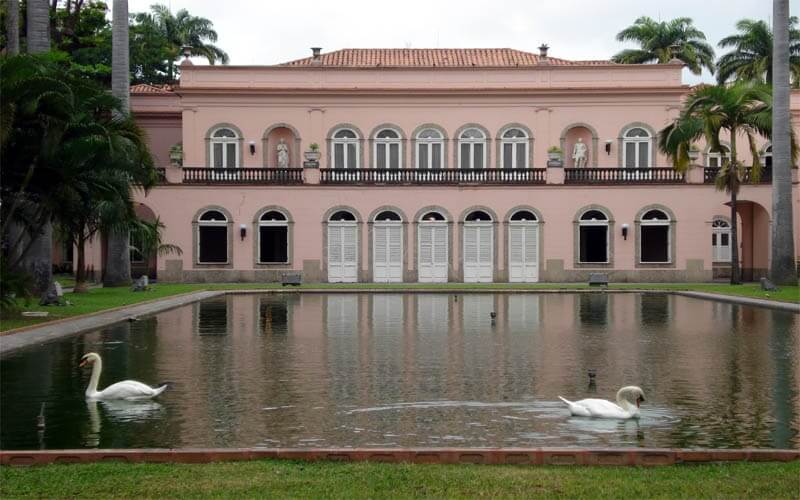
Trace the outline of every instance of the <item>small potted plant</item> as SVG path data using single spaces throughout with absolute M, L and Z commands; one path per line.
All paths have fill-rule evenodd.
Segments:
M 179 167 L 182 166 L 183 158 L 182 143 L 177 143 L 172 146 L 169 151 L 169 157 L 171 166 Z
M 306 161 L 319 161 L 321 154 L 319 150 L 319 145 L 316 143 L 310 143 L 308 151 L 304 152 L 304 156 Z
M 563 151 L 560 147 L 556 146 L 551 146 L 547 151 L 549 161 L 550 160 L 561 160 L 563 155 Z

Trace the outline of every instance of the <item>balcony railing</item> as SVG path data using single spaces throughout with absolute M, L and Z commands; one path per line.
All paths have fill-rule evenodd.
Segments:
M 518 184 L 522 185 L 541 184 L 546 183 L 546 169 L 320 169 L 320 183 L 327 184 L 428 184 L 434 185 L 451 184 Z
M 709 184 L 714 184 L 720 169 L 719 167 L 704 167 L 704 183 Z M 759 183 L 763 184 L 772 182 L 772 167 L 762 167 Z M 752 167 L 747 167 L 744 171 L 744 175 L 740 182 L 747 184 L 752 183 L 751 177 L 752 177 Z
M 672 168 L 657 168 L 565 168 L 565 184 L 677 184 L 685 182 L 685 174 L 679 172 Z
M 194 184 L 298 184 L 303 184 L 303 168 L 297 168 L 189 168 L 183 167 L 183 183 Z

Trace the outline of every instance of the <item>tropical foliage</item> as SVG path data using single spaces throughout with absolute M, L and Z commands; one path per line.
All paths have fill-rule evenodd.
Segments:
M 772 85 L 773 77 L 773 32 L 769 25 L 762 20 L 743 19 L 736 23 L 737 34 L 722 39 L 719 43 L 719 47 L 732 49 L 732 51 L 720 57 L 717 63 L 717 79 L 721 84 L 732 79 L 761 81 Z M 798 17 L 791 17 L 789 21 L 789 33 L 790 69 L 794 86 L 800 85 L 800 32 L 797 28 Z
M 699 86 L 688 95 L 682 112 L 675 121 L 663 129 L 659 135 L 659 149 L 668 156 L 678 170 L 685 171 L 690 165 L 689 153 L 694 142 L 704 140 L 712 150 L 721 151 L 723 133 L 730 141 L 730 156 L 724 158 L 715 182 L 717 189 L 724 191 L 730 195 L 731 220 L 737 220 L 737 197 L 741 183 L 758 182 L 762 171 L 756 137 L 768 139 L 772 131 L 772 99 L 771 90 L 768 86 L 751 82 L 739 82 L 728 86 Z M 731 224 L 732 269 L 731 284 L 740 284 L 737 224 Z M 744 136 L 754 162 L 748 167 L 738 160 L 738 140 Z
M 695 27 L 691 18 L 683 17 L 667 21 L 658 22 L 647 16 L 639 18 L 630 26 L 617 34 L 616 39 L 621 42 L 630 41 L 638 43 L 641 48 L 623 50 L 612 57 L 613 62 L 629 64 L 660 63 L 668 63 L 674 59 L 682 61 L 695 74 L 699 75 L 704 67 L 713 73 L 715 68 L 713 48 L 707 43 L 704 33 Z
M 129 115 L 123 113 L 120 102 L 99 85 L 45 56 L 21 55 L 0 60 L 0 91 L 4 95 L 0 133 L 4 170 L 4 181 L 2 186 L 3 234 L 10 220 L 33 227 L 48 221 L 56 222 L 68 239 L 77 243 L 78 257 L 76 281 L 79 287 L 84 280 L 83 245 L 99 230 L 108 230 L 120 225 L 130 224 L 135 218 L 131 196 L 131 186 L 149 187 L 156 181 L 156 174 L 144 135 Z

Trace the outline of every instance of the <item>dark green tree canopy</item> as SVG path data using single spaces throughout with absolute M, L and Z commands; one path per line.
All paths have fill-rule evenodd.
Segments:
M 718 72 L 717 77 L 718 82 L 723 83 L 732 79 L 761 81 L 768 84 L 772 83 L 773 32 L 766 22 L 762 20 L 742 19 L 735 25 L 738 33 L 722 39 L 719 43 L 719 47 L 732 49 L 730 52 L 720 57 L 717 63 Z M 789 21 L 789 39 L 790 71 L 794 86 L 800 85 L 800 32 L 797 28 L 798 17 L 791 17 Z
M 699 75 L 704 67 L 713 73 L 715 68 L 713 48 L 707 43 L 704 33 L 695 27 L 691 18 L 683 17 L 667 21 L 658 22 L 646 16 L 637 19 L 632 26 L 626 28 L 617 34 L 616 39 L 621 42 L 632 41 L 640 45 L 640 49 L 626 49 L 613 56 L 612 61 L 625 64 L 668 63 L 674 59 L 678 59 L 685 63 L 692 73 Z

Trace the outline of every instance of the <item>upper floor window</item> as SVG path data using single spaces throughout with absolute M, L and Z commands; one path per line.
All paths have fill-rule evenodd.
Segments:
M 417 153 L 417 168 L 428 169 L 439 169 L 443 168 L 443 136 L 439 131 L 430 128 L 422 130 L 416 137 Z
M 504 132 L 501 139 L 502 143 L 502 168 L 510 169 L 511 168 L 528 168 L 528 135 L 522 130 L 515 127 Z
M 772 157 L 773 159 L 772 150 L 772 145 L 769 145 L 768 147 L 764 149 L 764 151 L 762 155 L 762 162 L 764 166 L 768 168 L 772 167 Z
M 723 160 L 730 158 L 730 148 L 722 144 L 721 147 L 722 151 L 709 149 L 709 150 L 706 156 L 706 166 L 713 168 L 718 168 L 722 166 Z
M 220 128 L 211 133 L 210 150 L 211 166 L 214 168 L 234 168 L 238 166 L 240 153 L 239 148 L 239 138 L 236 132 L 229 128 Z
M 388 168 L 392 169 L 396 169 L 400 168 L 401 149 L 401 139 L 399 134 L 395 131 L 391 129 L 382 129 L 376 135 L 374 141 L 374 164 L 375 168 L 384 169 Z
M 333 135 L 332 152 L 333 158 L 332 160 L 333 168 L 345 169 L 343 168 L 354 169 L 358 168 L 359 162 L 359 137 L 353 130 L 347 129 L 340 129 Z
M 486 155 L 486 137 L 484 133 L 476 128 L 468 128 L 462 132 L 459 138 L 459 166 L 463 169 L 482 169 L 485 167 Z
M 635 127 L 626 131 L 623 138 L 623 165 L 627 168 L 647 168 L 651 166 L 652 136 L 646 129 L 639 127 Z

